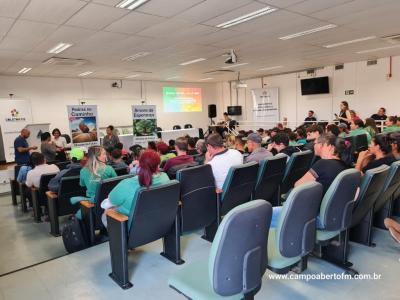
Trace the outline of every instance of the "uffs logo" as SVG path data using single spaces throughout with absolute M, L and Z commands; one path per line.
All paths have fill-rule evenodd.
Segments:
M 11 119 L 10 117 L 5 119 L 6 121 L 11 122 L 26 121 L 26 118 L 22 117 L 19 117 L 20 112 L 16 109 L 15 108 L 10 111 L 11 115 Z

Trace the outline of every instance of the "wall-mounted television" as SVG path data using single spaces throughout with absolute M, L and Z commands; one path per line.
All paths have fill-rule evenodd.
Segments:
M 301 89 L 302 95 L 324 94 L 329 94 L 329 77 L 325 76 L 326 77 L 319 77 L 308 79 L 302 79 L 301 82 Z
M 242 115 L 242 106 L 229 106 L 228 105 L 227 110 L 228 115 Z

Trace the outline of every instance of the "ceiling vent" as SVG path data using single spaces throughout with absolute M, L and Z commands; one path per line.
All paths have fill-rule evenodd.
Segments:
M 308 69 L 307 71 L 307 75 L 315 75 L 315 69 Z
M 57 66 L 80 66 L 88 63 L 88 61 L 83 59 L 75 59 L 67 58 L 53 57 L 43 61 L 43 64 L 45 64 Z
M 377 60 L 368 60 L 367 62 L 367 66 L 377 65 Z
M 335 70 L 343 70 L 344 69 L 344 65 L 342 64 L 338 64 L 340 65 L 335 65 Z
M 391 44 L 400 44 L 400 34 L 396 34 L 398 35 L 394 35 L 382 37 L 382 41 L 383 40 Z

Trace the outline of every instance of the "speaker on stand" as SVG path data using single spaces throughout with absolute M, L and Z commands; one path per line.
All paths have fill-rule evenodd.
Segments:
M 208 106 L 208 116 L 210 119 L 210 125 L 215 125 L 215 122 L 213 120 L 217 115 L 216 106 L 215 104 L 211 104 L 209 105 Z M 210 134 L 211 132 L 211 128 L 209 127 L 208 133 Z

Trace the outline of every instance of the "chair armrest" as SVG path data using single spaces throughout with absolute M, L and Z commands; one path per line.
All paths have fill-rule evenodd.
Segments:
M 53 200 L 58 198 L 58 194 L 54 192 L 50 191 L 47 191 L 46 194 L 48 200 Z
M 119 222 L 123 222 L 128 221 L 128 217 L 114 210 L 110 209 L 106 210 L 106 215 L 111 218 Z
M 80 205 L 85 206 L 83 207 L 89 208 L 89 209 L 94 207 L 94 204 L 90 202 L 85 200 L 86 201 L 80 201 Z

